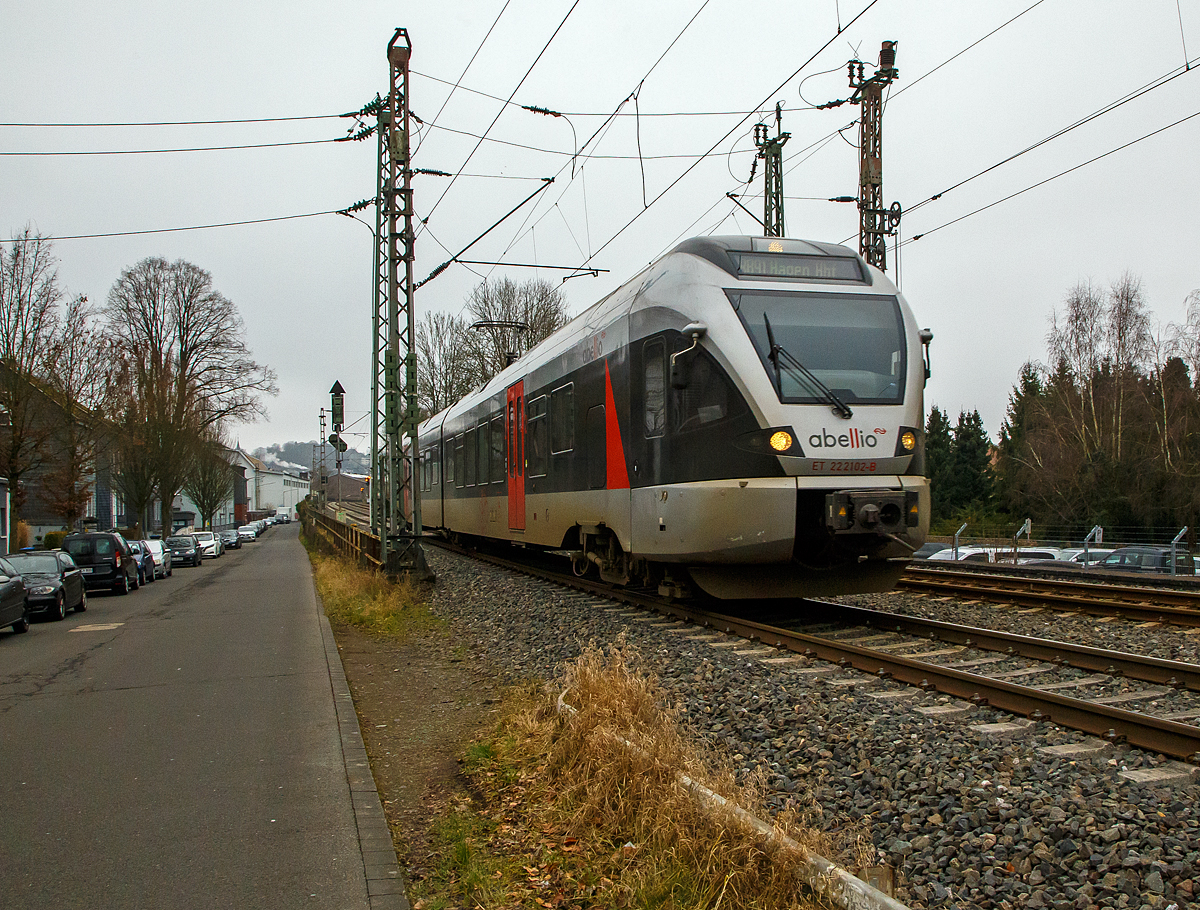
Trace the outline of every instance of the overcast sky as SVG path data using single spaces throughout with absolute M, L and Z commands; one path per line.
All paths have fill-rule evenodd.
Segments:
M 899 73 L 884 114 L 884 196 L 905 206 L 902 238 L 925 234 L 888 262 L 920 324 L 934 330 L 933 371 L 925 401 L 951 413 L 977 408 L 995 439 L 1021 363 L 1044 358 L 1049 316 L 1069 288 L 1083 280 L 1106 286 L 1127 270 L 1140 278 L 1157 323 L 1183 322 L 1187 293 L 1200 287 L 1198 141 L 1200 114 L 1200 66 L 1183 73 L 1186 58 L 1200 56 L 1200 0 L 953 2 L 910 0 L 708 0 L 467 0 L 457 3 L 283 0 L 215 0 L 187 4 L 140 0 L 0 0 L 0 60 L 5 61 L 0 142 L 0 232 L 9 237 L 29 225 L 54 238 L 64 288 L 101 302 L 122 271 L 148 256 L 186 259 L 212 272 L 215 286 L 238 305 L 254 357 L 278 372 L 280 395 L 267 403 L 269 419 L 234 430 L 244 448 L 317 437 L 318 414 L 335 379 L 345 387 L 349 441 L 365 449 L 369 401 L 373 251 L 371 229 L 334 214 L 231 227 L 86 239 L 69 237 L 295 216 L 335 210 L 375 194 L 375 143 L 320 143 L 344 135 L 353 121 L 333 119 L 177 126 L 34 127 L 13 125 L 318 118 L 357 109 L 388 87 L 387 45 L 398 25 L 408 29 L 412 45 L 411 108 L 425 123 L 414 165 L 463 175 L 416 177 L 415 207 L 429 223 L 417 242 L 417 278 L 424 277 L 538 187 L 536 178 L 556 177 L 553 185 L 474 248 L 468 258 L 609 270 L 562 284 L 573 315 L 605 295 L 679 240 L 702 233 L 758 233 L 755 222 L 724 197 L 734 190 L 761 216 L 761 172 L 750 187 L 753 124 L 784 104 L 787 236 L 858 245 L 856 208 L 824 199 L 857 193 L 857 148 L 856 107 L 811 108 L 848 95 L 845 62 L 855 56 L 874 64 L 883 40 L 895 40 Z M 417 310 L 461 311 L 464 297 L 483 276 L 561 280 L 562 270 L 454 266 L 417 293 Z M 925 204 L 919 204 L 1138 90 L 1174 74 L 1177 78 Z M 267 148 L 122 155 L 50 155 L 46 153 L 261 145 Z M 977 210 L 1140 138 L 1135 144 L 976 214 Z M 529 104 L 569 114 L 555 119 L 520 109 Z M 571 153 L 600 130 L 573 165 Z

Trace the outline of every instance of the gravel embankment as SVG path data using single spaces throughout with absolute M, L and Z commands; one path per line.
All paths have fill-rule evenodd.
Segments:
M 589 642 L 610 643 L 621 631 L 655 668 L 664 687 L 698 735 L 728 752 L 745 772 L 762 769 L 773 788 L 772 807 L 794 806 L 827 831 L 865 825 L 882 861 L 899 870 L 898 898 L 913 907 L 1162 908 L 1200 906 L 1200 788 L 1195 781 L 1170 787 L 1143 788 L 1119 777 L 1120 771 L 1169 765 L 1164 757 L 1121 746 L 1100 758 L 1071 759 L 1044 757 L 1039 748 L 1083 741 L 1084 735 L 1048 724 L 1034 725 L 1013 738 L 989 738 L 970 727 L 1015 719 L 990 708 L 974 708 L 956 719 L 936 719 L 917 712 L 916 707 L 964 703 L 858 674 L 803 660 L 774 664 L 634 618 L 623 618 L 585 598 L 524 577 L 433 550 L 428 556 L 438 578 L 432 605 L 512 677 L 550 677 Z M 846 598 L 847 602 L 1030 634 L 1062 639 L 1195 662 L 1200 640 L 1170 628 L 1142 629 L 1131 624 L 940 602 L 900 594 Z

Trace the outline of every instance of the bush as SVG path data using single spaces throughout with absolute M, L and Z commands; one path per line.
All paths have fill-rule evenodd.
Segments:
M 43 545 L 46 550 L 55 550 L 61 548 L 63 539 L 67 535 L 68 531 L 52 531 L 45 534 L 43 540 Z
M 30 546 L 31 536 L 31 530 L 29 526 L 24 520 L 18 521 L 12 533 L 12 539 L 10 542 L 10 552 L 16 552 Z

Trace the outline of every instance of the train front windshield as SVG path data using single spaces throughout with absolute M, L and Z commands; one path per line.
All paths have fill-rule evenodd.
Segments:
M 828 403 L 822 384 L 846 404 L 898 404 L 903 401 L 907 363 L 902 316 L 896 296 L 754 291 L 728 294 L 783 403 Z M 770 337 L 782 354 L 773 360 Z M 819 382 L 804 375 L 809 371 Z M 796 361 L 805 369 L 793 368 Z

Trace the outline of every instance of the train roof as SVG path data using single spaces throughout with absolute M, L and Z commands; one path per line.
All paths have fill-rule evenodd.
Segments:
M 568 348 L 605 319 L 609 310 L 629 305 L 637 297 L 643 277 L 675 254 L 691 254 L 717 267 L 739 280 L 759 281 L 779 277 L 820 282 L 850 283 L 871 286 L 882 276 L 885 287 L 888 279 L 874 269 L 855 251 L 843 245 L 807 240 L 749 235 L 698 236 L 682 242 L 652 262 L 617 288 L 573 317 L 568 323 L 494 376 L 486 384 L 422 423 L 425 431 L 439 426 L 451 412 L 490 396 L 501 394 L 511 379 L 529 368 L 529 364 L 543 361 L 554 352 Z

